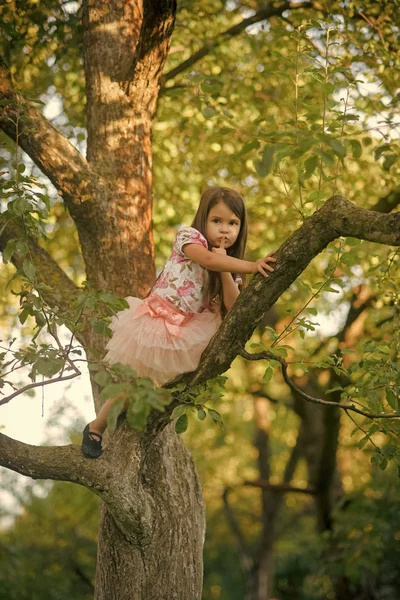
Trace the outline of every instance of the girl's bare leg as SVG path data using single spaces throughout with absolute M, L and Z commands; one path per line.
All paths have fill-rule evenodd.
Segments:
M 106 401 L 101 408 L 95 420 L 89 423 L 89 431 L 102 435 L 107 427 L 107 416 L 110 409 L 112 405 L 117 399 L 111 398 Z

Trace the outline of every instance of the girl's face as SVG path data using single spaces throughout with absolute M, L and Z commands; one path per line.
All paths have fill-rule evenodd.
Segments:
M 210 210 L 207 218 L 206 233 L 207 239 L 212 246 L 216 247 L 220 247 L 223 239 L 224 239 L 223 248 L 229 248 L 234 244 L 239 235 L 241 224 L 240 220 L 222 200 L 215 205 Z

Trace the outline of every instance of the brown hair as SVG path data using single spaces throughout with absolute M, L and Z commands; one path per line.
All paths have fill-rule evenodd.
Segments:
M 207 220 L 210 210 L 217 204 L 222 201 L 240 220 L 240 230 L 237 238 L 235 242 L 231 247 L 226 249 L 228 255 L 236 258 L 243 259 L 247 240 L 248 225 L 247 224 L 247 213 L 243 197 L 233 189 L 225 187 L 212 187 L 204 191 L 201 197 L 199 206 L 191 226 L 199 231 L 206 237 Z M 212 304 L 219 300 L 222 317 L 227 313 L 222 302 L 222 285 L 220 273 L 215 271 L 208 271 L 209 276 L 207 285 L 204 294 L 204 299 L 212 311 Z M 240 274 L 232 273 L 233 278 L 235 279 Z M 211 250 L 211 245 L 208 241 L 209 250 Z M 244 282 L 244 275 L 241 276 Z

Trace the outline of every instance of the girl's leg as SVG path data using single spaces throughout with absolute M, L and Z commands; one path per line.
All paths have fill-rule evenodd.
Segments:
M 118 398 L 111 398 L 106 401 L 101 408 L 95 420 L 89 423 L 89 431 L 102 435 L 107 427 L 107 416 L 110 409 L 113 404 Z
M 85 456 L 89 458 L 97 458 L 101 456 L 102 452 L 102 435 L 107 426 L 107 418 L 109 410 L 118 397 L 107 400 L 101 408 L 95 420 L 87 424 L 83 432 L 82 446 L 82 451 Z

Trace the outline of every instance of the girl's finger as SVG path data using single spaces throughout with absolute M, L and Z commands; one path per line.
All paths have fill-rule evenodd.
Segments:
M 273 270 L 275 269 L 266 262 L 264 261 L 260 263 L 263 269 L 265 269 L 271 272 L 275 271 Z
M 222 237 L 220 245 L 220 248 L 224 248 L 225 238 L 226 237 Z
M 261 274 L 265 277 L 267 278 L 269 277 L 267 273 L 266 273 L 261 265 L 258 265 L 258 269 Z

